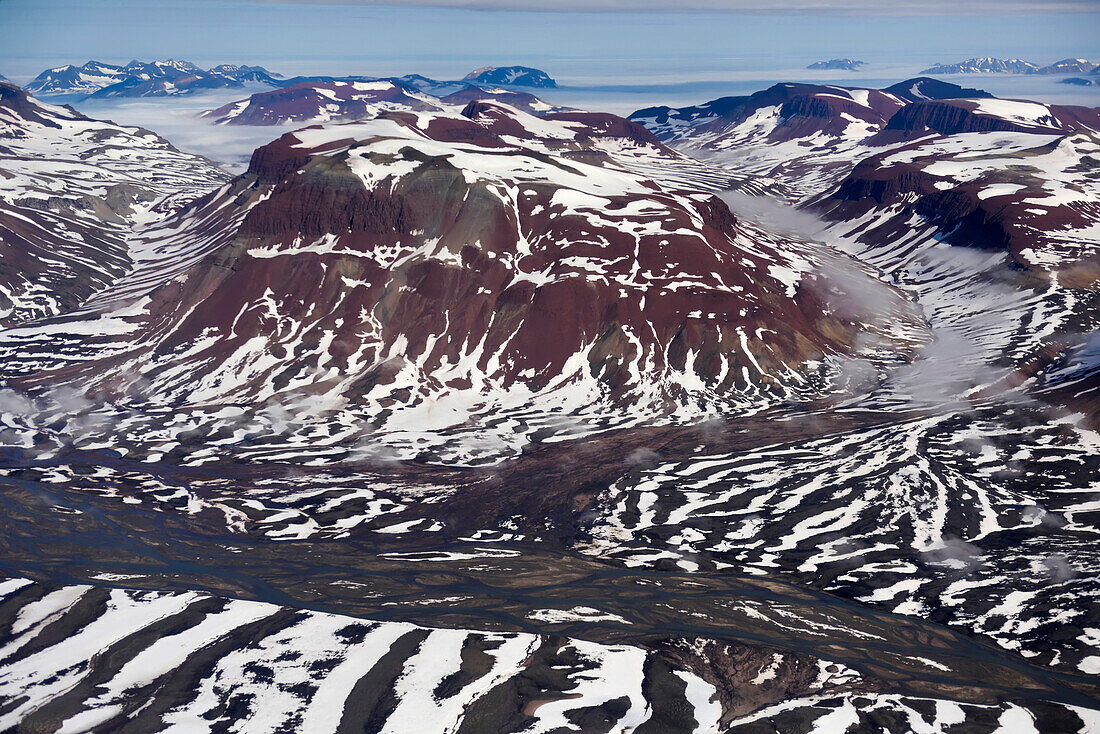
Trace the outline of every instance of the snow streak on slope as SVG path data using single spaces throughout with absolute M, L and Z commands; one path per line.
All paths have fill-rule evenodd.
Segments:
M 1096 552 L 1095 494 L 1100 486 L 1094 472 L 1100 437 L 1069 422 L 1047 425 L 1035 408 L 980 408 L 971 413 L 947 413 L 823 439 L 779 445 L 763 450 L 663 464 L 623 477 L 603 497 L 604 515 L 595 523 L 589 552 L 633 564 L 675 563 L 688 570 L 728 568 L 738 573 L 786 573 L 866 603 L 885 605 L 896 613 L 929 617 L 985 634 L 1039 662 L 1075 669 L 1095 652 L 1095 643 L 1083 636 L 1052 641 L 1065 623 L 1080 627 L 1095 624 L 1096 578 L 1089 572 L 1100 560 Z
M 686 160 L 618 117 L 564 113 L 540 116 L 481 102 L 453 111 L 386 115 L 362 124 L 300 130 L 259 151 L 248 174 L 176 212 L 143 221 L 126 245 L 133 265 L 66 315 L 5 329 L 0 336 L 0 371 L 18 390 L 0 390 L 9 575 L 69 574 L 70 580 L 198 588 L 279 602 L 228 601 L 200 593 L 134 592 L 10 581 L 0 588 L 0 690 L 27 692 L 0 722 L 112 728 L 131 716 L 134 729 L 359 729 L 397 731 L 789 731 L 1085 730 L 1096 715 L 1019 693 L 1091 705 L 1100 664 L 1095 578 L 1097 436 L 1081 416 L 1040 405 L 1027 394 L 1073 332 L 1095 329 L 1092 134 L 1041 135 L 1001 129 L 934 136 L 931 127 L 979 116 L 981 125 L 1047 122 L 1043 111 L 982 101 L 922 111 L 862 168 L 838 143 L 835 171 L 784 176 L 818 198 L 828 219 L 819 244 L 738 221 L 709 193 L 747 176 Z M 776 125 L 826 119 L 825 135 L 841 140 L 883 92 L 828 89 L 787 108 Z M 1088 341 L 1054 371 L 1072 387 L 1095 361 Z M 696 420 L 723 412 L 731 417 L 709 438 L 710 423 L 589 434 L 614 427 Z M 374 623 L 336 615 L 352 598 L 382 620 Z M 832 198 L 819 189 L 840 172 L 845 154 L 853 170 Z M 517 456 L 480 470 L 437 465 L 496 460 Z M 1033 226 L 1020 247 L 1005 222 Z M 784 190 L 750 178 L 741 193 Z M 313 471 L 301 463 L 370 459 Z M 329 612 L 295 610 L 296 598 Z M 433 628 L 490 625 L 493 632 Z M 600 562 L 570 553 L 578 542 Z
M 893 251 L 900 252 L 933 235 L 948 243 L 978 249 L 1006 249 L 1014 266 L 1050 274 L 1068 288 L 1088 286 L 1090 263 L 1100 262 L 1100 187 L 1093 164 L 1100 152 L 1100 136 L 1088 131 L 1063 136 L 989 132 L 934 137 L 869 157 L 859 163 L 836 191 L 821 199 L 814 207 L 839 224 L 834 228 L 865 245 L 889 243 Z
M 731 708 L 707 678 L 716 672 L 705 668 L 731 654 L 749 664 L 744 648 L 694 639 L 654 640 L 649 648 L 588 642 L 533 634 L 431 629 L 403 623 L 380 623 L 256 602 L 226 600 L 199 593 L 159 593 L 77 586 L 52 587 L 17 578 L 0 582 L 0 611 L 6 621 L 0 641 L 0 691 L 16 704 L 0 715 L 0 726 L 60 725 L 60 731 L 131 727 L 146 731 L 185 732 L 220 731 L 225 725 L 242 732 L 361 730 L 426 734 L 481 731 L 522 732 L 593 730 L 627 733 L 751 731 L 762 722 L 786 732 L 845 731 L 872 717 L 891 731 L 936 731 L 947 723 L 977 725 L 1010 719 L 1026 726 L 1058 723 L 1065 731 L 1081 731 L 1096 718 L 1091 711 L 1039 703 L 983 706 L 875 693 L 852 671 L 834 663 L 776 651 L 755 660 L 758 675 L 746 685 L 766 706 L 748 715 Z M 59 640 L 48 631 L 64 628 L 68 634 Z

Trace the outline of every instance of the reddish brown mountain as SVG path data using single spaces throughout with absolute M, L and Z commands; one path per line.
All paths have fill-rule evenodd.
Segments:
M 541 411 L 630 403 L 632 420 L 675 412 L 687 415 L 817 393 L 829 361 L 864 343 L 903 349 L 924 337 L 918 316 L 908 300 L 843 255 L 741 226 L 716 196 L 684 191 L 633 172 L 639 157 L 656 170 L 681 160 L 641 127 L 610 115 L 571 113 L 538 118 L 504 107 L 474 102 L 463 115 L 389 113 L 371 122 L 298 130 L 257 151 L 248 172 L 230 189 L 179 216 L 177 227 L 223 215 L 234 240 L 153 293 L 136 332 L 125 337 L 132 349 L 39 379 L 93 381 L 108 390 L 127 383 L 139 365 L 146 385 L 161 398 L 205 405 L 309 398 L 305 411 L 337 412 L 330 426 L 368 416 L 376 426 L 417 419 L 444 425 L 466 423 L 519 404 Z
M 413 91 L 388 80 L 371 81 L 345 81 L 305 82 L 270 91 L 254 94 L 247 99 L 234 102 L 199 115 L 220 124 L 245 125 L 276 125 L 305 121 L 344 121 L 358 119 L 389 110 L 430 110 L 439 108 L 434 97 Z
M 881 90 L 805 84 L 781 84 L 746 97 L 727 97 L 689 108 L 651 108 L 633 113 L 630 118 L 648 127 L 664 142 L 743 172 L 771 178 L 774 186 L 786 188 L 790 199 L 808 200 L 832 191 L 860 160 L 880 152 L 884 148 L 931 136 L 989 132 L 1020 132 L 1059 136 L 1076 130 L 1100 130 L 1100 113 L 1096 109 L 997 99 L 983 91 L 923 77 L 907 80 Z
M 1057 134 L 1079 129 L 1100 130 L 1100 110 L 1085 107 L 1052 105 L 1014 100 L 988 100 L 954 99 L 915 102 L 906 106 L 890 118 L 884 129 L 883 140 L 892 139 L 892 133 L 923 135 L 934 133 L 945 135 L 979 132 L 1017 132 Z
M 559 109 L 526 92 L 482 87 L 463 83 L 442 86 L 443 92 L 412 77 L 392 79 L 357 79 L 308 80 L 276 90 L 254 94 L 250 97 L 204 112 L 200 116 L 220 124 L 243 125 L 280 125 L 292 122 L 312 122 L 351 121 L 370 118 L 382 113 L 397 111 L 417 112 L 450 110 L 457 111 L 472 101 L 492 101 L 537 114 Z M 435 90 L 444 96 L 435 96 Z

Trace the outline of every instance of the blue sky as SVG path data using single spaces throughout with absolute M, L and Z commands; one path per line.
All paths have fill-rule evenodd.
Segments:
M 442 0 L 386 5 L 365 0 L 328 3 L 245 0 L 0 0 L 0 73 L 17 78 L 32 76 L 46 66 L 96 59 L 107 61 L 177 57 L 201 63 L 262 63 L 285 73 L 317 72 L 381 74 L 417 72 L 440 76 L 460 75 L 476 65 L 518 63 L 542 66 L 566 83 L 593 83 L 599 79 L 628 82 L 675 77 L 712 79 L 765 69 L 797 69 L 816 59 L 845 56 L 914 68 L 974 56 L 1016 56 L 1042 63 L 1069 56 L 1100 56 L 1100 5 L 1094 0 L 1030 3 L 1019 0 L 917 0 L 889 3 L 884 0 L 818 0 L 815 13 L 792 13 L 791 8 L 808 4 L 791 0 L 687 0 L 688 4 L 658 3 L 653 0 L 595 0 L 603 12 L 531 12 L 524 7 L 593 7 L 593 2 L 514 0 Z M 652 12 L 648 7 L 717 8 L 713 11 Z M 439 7 L 472 4 L 484 9 Z M 889 16 L 873 8 L 889 6 Z

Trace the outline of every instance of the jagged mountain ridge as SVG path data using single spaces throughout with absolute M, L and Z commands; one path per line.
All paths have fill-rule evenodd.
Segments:
M 974 58 L 951 64 L 937 64 L 920 72 L 922 74 L 959 74 L 992 73 L 1029 74 L 1039 73 L 1040 66 L 1020 59 L 1001 59 L 985 57 L 983 58 Z
M 39 96 L 82 96 L 94 99 L 125 97 L 149 97 L 182 95 L 215 89 L 243 87 L 247 82 L 276 86 L 279 76 L 261 67 L 224 64 L 204 70 L 189 62 L 175 60 L 144 62 L 135 60 L 123 66 L 90 61 L 82 66 L 70 65 L 46 70 L 25 86 L 27 91 Z
M 1100 65 L 1081 58 L 1067 58 L 1042 67 L 1036 64 L 1019 59 L 1002 59 L 986 57 L 984 58 L 974 58 L 951 64 L 937 64 L 920 72 L 922 74 L 977 74 L 988 73 L 1057 75 L 1093 72 Z

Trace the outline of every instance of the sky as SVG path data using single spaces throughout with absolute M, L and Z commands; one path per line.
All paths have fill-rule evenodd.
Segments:
M 913 76 L 928 65 L 979 56 L 1019 57 L 1042 64 L 1068 57 L 1100 58 L 1100 0 L 667 0 L 418 0 L 414 2 L 343 0 L 0 0 L 0 74 L 24 84 L 44 69 L 93 59 L 111 63 L 172 58 L 186 59 L 205 67 L 223 63 L 261 64 L 278 73 L 388 76 L 418 73 L 440 79 L 455 79 L 480 66 L 522 64 L 545 69 L 563 88 L 538 94 L 556 104 L 623 114 L 657 104 L 685 106 L 732 94 L 748 94 L 781 81 L 821 82 L 880 88 Z M 204 125 L 195 115 L 255 91 L 227 90 L 183 98 L 73 102 L 84 114 L 153 129 L 183 149 L 201 153 L 236 171 L 246 165 L 252 149 L 280 134 L 278 129 Z M 993 76 L 952 79 L 1006 97 L 1100 107 L 1100 87 L 1071 87 L 1052 77 Z M 860 73 L 807 71 L 809 62 L 838 57 L 857 58 L 871 63 Z
M 1022 57 L 1042 64 L 1069 56 L 1100 57 L 1100 0 L 894 0 L 557 0 L 420 0 L 416 2 L 233 0 L 0 0 L 0 74 L 23 81 L 49 66 L 95 59 L 109 62 L 175 57 L 200 63 L 262 63 L 284 73 L 397 74 L 415 72 L 444 77 L 461 75 L 474 66 L 522 63 L 545 68 L 563 84 L 636 83 L 734 78 L 763 70 L 800 69 L 813 60 L 836 57 L 862 58 L 884 69 L 914 69 L 975 56 Z M 580 12 L 576 8 L 600 8 L 595 12 Z

